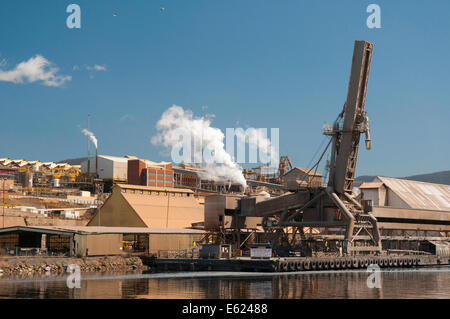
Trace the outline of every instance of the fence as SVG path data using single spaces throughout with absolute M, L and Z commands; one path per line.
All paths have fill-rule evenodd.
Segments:
M 198 246 L 193 248 L 182 250 L 158 250 L 157 254 L 157 258 L 179 259 L 192 258 L 199 258 L 200 254 Z
M 49 251 L 48 249 L 34 248 L 12 247 L 0 247 L 0 256 L 57 256 L 61 257 L 65 256 L 69 256 L 69 250 L 53 250 Z

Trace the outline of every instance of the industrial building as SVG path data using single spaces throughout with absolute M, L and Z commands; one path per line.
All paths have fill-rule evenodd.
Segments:
M 164 187 L 173 187 L 174 183 L 173 172 L 171 163 L 167 162 L 156 163 L 148 160 L 136 159 L 129 159 L 127 173 L 128 171 L 128 184 L 135 185 L 149 186 Z
M 206 178 L 203 168 L 191 166 L 186 164 L 182 164 L 178 166 L 173 166 L 172 163 L 166 162 L 162 162 L 158 163 L 143 159 L 128 159 L 128 184 L 135 185 L 149 186 L 189 188 L 197 191 L 216 192 L 224 189 L 225 187 L 224 183 L 214 181 Z M 232 184 L 226 183 L 226 191 L 237 192 L 242 191 L 240 184 Z
M 109 180 L 115 182 L 127 182 L 127 175 L 128 163 L 129 157 L 123 157 L 104 155 L 98 155 L 97 157 L 89 158 L 85 160 L 81 163 L 81 173 L 83 174 L 94 173 L 98 175 L 98 178 L 105 180 Z
M 88 224 L 88 226 L 110 226 L 133 227 L 180 228 L 188 228 L 197 223 L 202 223 L 204 218 L 204 208 L 194 196 L 193 191 L 185 189 L 162 187 L 139 186 L 135 185 L 118 184 L 113 187 L 113 193 L 98 210 Z
M 42 162 L 38 161 L 27 161 L 22 159 L 14 160 L 7 158 L 2 158 L 0 161 L 0 172 L 7 173 L 14 179 L 14 183 L 23 187 L 23 188 L 42 187 L 60 187 L 61 184 L 67 184 L 74 183 L 80 172 L 81 167 L 78 165 L 71 165 L 67 163 Z
M 91 256 L 137 254 L 147 255 L 152 254 L 158 255 L 164 252 L 186 250 L 192 249 L 204 236 L 204 232 L 200 230 L 186 229 L 123 227 L 98 227 L 76 226 L 19 226 L 0 229 L 0 255 L 38 255 L 61 256 Z
M 282 176 L 283 184 L 284 187 L 290 190 L 296 190 L 300 187 L 322 187 L 322 174 L 318 173 L 318 172 L 303 168 L 295 167 L 289 171 Z
M 450 232 L 450 186 L 407 180 L 377 176 L 372 182 L 364 183 L 360 187 L 360 193 L 359 198 L 363 201 L 368 201 L 374 215 L 378 220 L 380 229 L 387 230 L 405 230 L 446 232 Z

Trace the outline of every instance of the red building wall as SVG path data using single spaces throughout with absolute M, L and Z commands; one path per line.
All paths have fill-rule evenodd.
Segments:
M 137 159 L 133 159 L 135 160 L 128 160 L 127 174 L 128 178 L 128 184 L 135 185 L 141 185 L 145 186 L 146 184 L 146 176 L 145 172 L 146 166 L 145 162 Z
M 165 166 L 160 168 L 158 167 L 147 167 L 146 171 L 147 181 L 146 186 L 173 187 L 174 185 L 174 174 L 172 168 L 172 164 L 168 164 Z

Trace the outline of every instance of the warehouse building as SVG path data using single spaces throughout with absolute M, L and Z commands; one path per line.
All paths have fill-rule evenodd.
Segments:
M 204 214 L 204 208 L 194 196 L 193 191 L 185 189 L 118 184 L 113 187 L 113 191 L 111 195 L 99 209 L 89 222 L 88 226 L 144 227 L 169 228 L 190 228 L 193 224 L 203 222 Z
M 371 206 L 373 213 L 379 222 L 380 229 L 389 230 L 404 230 L 425 231 L 446 232 L 450 234 L 450 186 L 438 184 L 429 183 L 377 176 L 372 182 L 364 183 L 360 186 L 360 191 L 359 198 Z
M 126 227 L 99 227 L 77 226 L 19 226 L 0 229 L 0 255 L 28 255 L 71 256 L 98 256 L 109 255 L 138 254 L 146 255 L 151 254 L 159 255 L 163 252 L 188 250 L 195 246 L 195 243 L 201 241 L 204 236 L 204 231 L 189 229 L 169 229 Z
M 81 162 L 81 173 L 85 174 L 89 172 L 92 173 L 98 173 L 98 178 L 105 180 L 111 180 L 115 182 L 126 182 L 127 180 L 128 157 L 123 157 L 102 155 L 98 155 L 97 159 L 96 157 L 89 158 Z
M 285 174 L 280 177 L 283 182 L 284 187 L 290 190 L 296 190 L 300 187 L 322 187 L 322 174 L 318 173 L 318 172 L 303 168 L 295 167 L 289 171 Z

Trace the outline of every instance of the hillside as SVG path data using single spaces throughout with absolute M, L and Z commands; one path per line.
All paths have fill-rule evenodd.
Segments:
M 81 165 L 82 162 L 88 159 L 86 158 L 88 157 L 84 157 L 80 158 L 76 158 L 63 160 L 58 162 L 59 163 L 67 163 L 71 165 Z
M 435 172 L 433 173 L 416 175 L 404 177 L 393 177 L 396 178 L 417 181 L 432 183 L 442 184 L 446 185 L 450 185 L 450 171 L 438 171 L 440 172 Z M 359 182 L 370 182 L 377 176 L 372 176 L 364 175 L 356 178 L 355 180 Z

